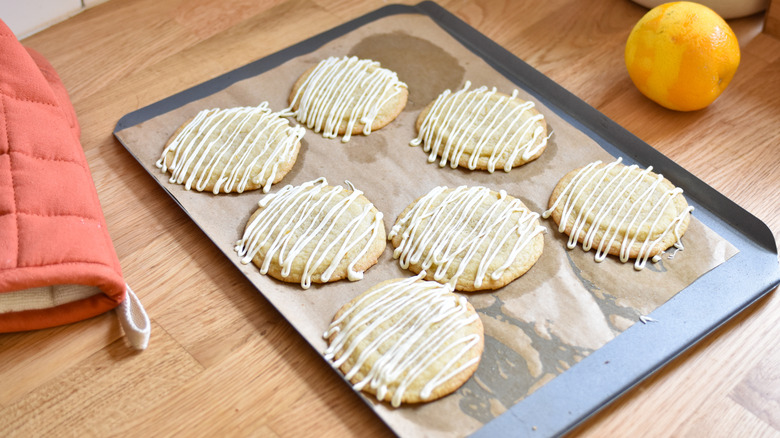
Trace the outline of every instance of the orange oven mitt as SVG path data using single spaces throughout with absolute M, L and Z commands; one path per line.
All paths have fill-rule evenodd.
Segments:
M 136 296 L 125 284 L 79 139 L 80 130 L 73 107 L 63 84 L 52 66 L 38 53 L 22 46 L 8 27 L 0 20 L 0 333 L 39 329 L 75 322 L 115 309 L 130 344 L 139 349 L 146 348 L 149 336 L 149 320 Z

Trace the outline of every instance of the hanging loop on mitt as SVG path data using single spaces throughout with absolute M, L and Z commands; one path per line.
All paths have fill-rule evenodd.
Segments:
M 134 348 L 138 350 L 142 350 L 146 349 L 149 341 L 151 328 L 150 321 L 146 312 L 139 299 L 128 285 L 126 285 L 126 296 L 124 301 L 116 308 L 116 312 L 127 339 Z

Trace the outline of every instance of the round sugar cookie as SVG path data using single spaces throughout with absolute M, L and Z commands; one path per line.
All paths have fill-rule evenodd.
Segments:
M 638 270 L 643 268 L 648 258 L 658 261 L 661 254 L 673 245 L 682 250 L 681 238 L 688 226 L 692 209 L 683 196 L 682 191 L 661 175 L 652 172 L 652 166 L 644 170 L 636 165 L 627 166 L 621 163 L 622 158 L 610 163 L 594 162 L 566 174 L 556 185 L 550 198 L 547 211 L 543 213 L 544 218 L 551 217 L 558 225 L 558 230 L 570 236 L 567 245 L 570 250 L 580 242 L 584 250 L 596 249 L 595 260 L 601 262 L 609 254 L 618 256 L 622 262 L 635 259 L 634 267 Z
M 423 150 L 429 154 L 428 161 L 433 163 L 439 156 L 439 166 L 444 167 L 448 161 L 452 168 L 459 166 L 464 168 L 486 170 L 491 173 L 497 168 L 508 172 L 514 167 L 522 165 L 538 158 L 546 148 L 548 136 L 545 117 L 537 111 L 534 103 L 517 97 L 517 90 L 510 96 L 484 86 L 468 91 L 471 84 L 468 80 L 463 88 L 455 92 L 445 91 L 423 109 L 417 119 L 416 126 L 418 136 L 409 143 L 413 146 L 423 145 Z
M 454 294 L 450 286 L 423 280 L 418 277 L 388 280 L 372 287 L 345 305 L 338 311 L 324 336 L 329 341 L 325 357 L 341 370 L 355 388 L 374 395 L 381 401 L 389 401 L 396 408 L 402 403 L 419 403 L 438 399 L 457 390 L 477 369 L 484 346 L 484 335 L 482 323 L 471 304 L 462 296 Z
M 282 281 L 300 283 L 305 290 L 313 283 L 325 283 L 347 278 L 352 281 L 361 280 L 364 271 L 375 264 L 386 246 L 383 216 L 363 194 L 349 184 L 351 189 L 328 185 L 324 177 L 298 186 L 287 185 L 276 193 L 265 196 L 259 203 L 259 207 L 248 220 L 242 238 L 237 243 L 235 249 L 245 265 L 252 261 L 262 272 Z
M 438 187 L 408 206 L 400 215 L 388 236 L 395 248 L 393 256 L 398 259 L 401 266 L 416 273 L 427 271 L 427 279 L 452 284 L 456 290 L 467 292 L 500 288 L 527 272 L 542 254 L 545 228 L 539 224 L 539 214 L 531 211 L 519 200 L 502 191 L 496 192 L 484 187 L 461 186 L 456 188 Z
M 210 191 L 214 193 L 240 193 L 246 190 L 263 189 L 267 194 L 272 184 L 279 182 L 291 169 L 296 161 L 305 129 L 301 127 L 291 127 L 288 121 L 277 112 L 272 112 L 266 101 L 255 107 L 241 107 L 203 110 L 179 127 L 169 139 L 156 166 L 164 172 L 171 172 L 170 182 L 184 185 L 187 190 Z
M 399 80 L 396 73 L 380 66 L 380 63 L 372 60 L 346 56 L 342 58 L 332 57 L 326 59 L 304 72 L 294 85 L 289 97 L 290 106 L 284 115 L 295 117 L 297 121 L 328 138 L 335 138 L 339 135 L 343 136 L 342 141 L 347 142 L 353 134 L 368 134 L 387 125 L 401 113 L 406 104 L 408 96 L 407 85 Z

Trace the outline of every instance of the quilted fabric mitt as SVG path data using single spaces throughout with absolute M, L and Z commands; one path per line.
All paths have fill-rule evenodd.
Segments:
M 52 66 L 39 54 L 22 46 L 8 27 L 0 20 L 0 333 L 46 328 L 86 319 L 116 308 L 128 339 L 135 348 L 145 349 L 149 335 L 149 321 L 140 303 L 124 282 L 119 263 L 109 235 L 84 153 L 79 140 L 80 130 L 72 104 L 60 79 Z

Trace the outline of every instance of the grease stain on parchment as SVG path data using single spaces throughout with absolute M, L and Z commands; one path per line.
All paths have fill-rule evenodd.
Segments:
M 574 324 L 575 330 L 567 330 L 551 325 L 549 321 L 538 321 L 534 312 L 525 308 L 522 297 L 507 304 L 497 295 L 476 298 L 470 297 L 479 313 L 487 332 L 494 334 L 485 336 L 485 351 L 483 359 L 473 378 L 458 391 L 462 397 L 459 404 L 462 411 L 474 419 L 486 423 L 526 397 L 558 375 L 566 371 L 630 326 L 639 317 L 636 309 L 621 305 L 620 300 L 589 279 L 575 262 L 569 250 L 565 252 L 570 269 L 588 292 L 586 296 L 572 296 L 577 313 L 591 314 L 591 320 L 602 320 L 603 324 L 591 325 Z
M 355 136 L 348 142 L 340 145 L 342 149 L 346 154 L 347 160 L 352 163 L 365 164 L 373 163 L 379 159 L 388 155 L 388 147 L 386 139 L 380 135 L 370 135 L 368 136 Z
M 348 55 L 380 62 L 383 68 L 387 68 L 397 73 L 400 80 L 406 83 L 409 87 L 409 96 L 407 105 L 404 111 L 419 110 L 432 101 L 442 92 L 446 89 L 454 89 L 461 86 L 465 75 L 465 69 L 456 58 L 442 48 L 424 39 L 416 37 L 400 31 L 389 33 L 374 34 L 365 38 L 352 47 Z
M 502 413 L 507 407 L 512 406 L 527 396 L 549 379 L 550 374 L 556 375 L 578 362 L 593 350 L 586 348 L 568 344 L 553 334 L 548 333 L 548 337 L 538 335 L 533 328 L 533 324 L 513 317 L 505 312 L 506 305 L 497 296 L 492 306 L 478 310 L 485 326 L 502 327 L 514 327 L 510 333 L 499 333 L 500 339 L 485 335 L 485 350 L 480 364 L 472 379 L 466 382 L 458 391 L 461 397 L 459 404 L 462 411 L 471 417 L 481 422 L 486 423 Z M 522 332 L 519 338 L 509 342 L 509 338 Z
M 614 296 L 609 293 L 604 291 L 584 275 L 582 271 L 573 260 L 570 251 L 566 251 L 566 256 L 572 271 L 583 285 L 593 296 L 603 315 L 607 317 L 607 321 L 612 329 L 619 333 L 627 329 L 625 321 L 637 321 L 639 317 L 639 312 L 635 309 L 624 305 Z

